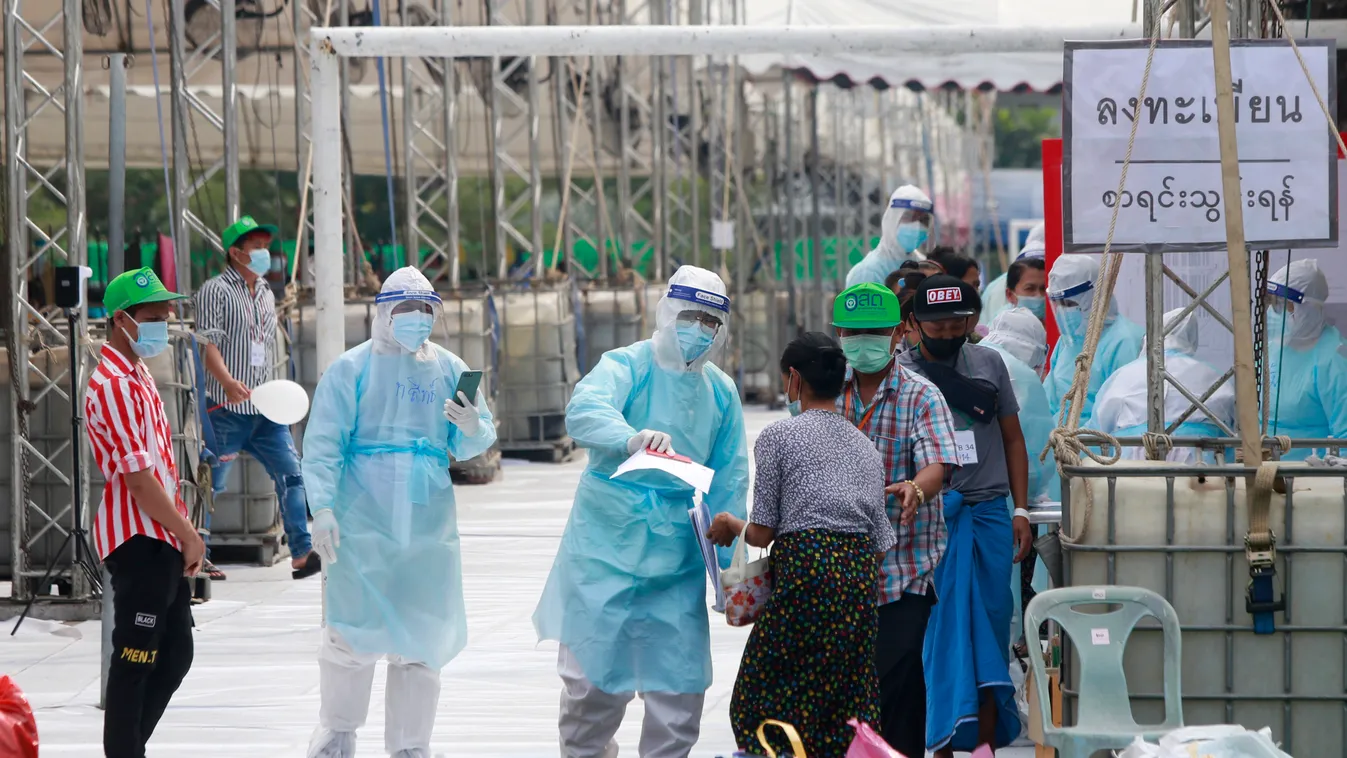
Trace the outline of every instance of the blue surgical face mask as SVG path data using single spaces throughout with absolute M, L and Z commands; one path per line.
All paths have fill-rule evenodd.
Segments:
M 164 352 L 168 346 L 168 322 L 149 322 L 143 323 L 137 322 L 128 315 L 129 319 L 138 326 L 138 337 L 134 339 L 123 328 L 123 332 L 131 342 L 130 345 L 132 350 L 139 358 L 152 358 Z
M 264 276 L 271 270 L 271 255 L 268 249 L 263 248 L 250 251 L 250 259 L 248 265 L 249 270 L 259 277 Z
M 1084 310 L 1078 307 L 1062 307 L 1054 308 L 1054 316 L 1060 334 L 1073 341 L 1084 335 L 1086 323 Z
M 715 330 L 696 322 L 690 324 L 684 323 L 678 323 L 675 328 L 683 359 L 689 363 L 698 359 L 712 346 L 715 338 Z
M 786 405 L 788 412 L 792 417 L 800 415 L 802 412 L 801 400 L 798 396 L 795 400 L 790 400 L 790 382 L 788 381 L 786 389 L 787 405 Z M 792 375 L 791 378 L 793 379 L 796 377 Z M 798 393 L 798 384 L 797 391 Z
M 434 318 L 431 314 L 421 312 L 398 313 L 393 316 L 393 337 L 401 346 L 409 352 L 417 352 L 429 338 L 433 330 Z
M 911 253 L 917 250 L 927 241 L 929 233 L 923 225 L 918 223 L 902 223 L 897 230 L 897 242 L 904 252 Z
M 1017 296 L 1018 306 L 1025 308 L 1031 312 L 1041 321 L 1045 320 L 1046 316 L 1046 298 L 1041 296 L 1036 297 L 1026 296 Z

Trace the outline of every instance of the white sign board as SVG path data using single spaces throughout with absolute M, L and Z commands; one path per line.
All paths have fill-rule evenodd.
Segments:
M 1177 252 L 1225 249 L 1225 224 L 1211 42 L 1188 40 L 1158 42 L 1144 98 L 1138 102 L 1148 52 L 1146 39 L 1116 42 L 1065 42 L 1064 185 L 1065 252 L 1103 252 L 1116 206 L 1120 206 L 1111 249 L 1116 252 Z M 1335 247 L 1338 239 L 1336 141 L 1291 47 L 1280 40 L 1233 40 L 1231 49 L 1237 138 L 1246 239 L 1251 248 Z M 1336 113 L 1336 49 L 1333 41 L 1306 40 L 1299 43 L 1302 55 L 1331 113 Z M 1125 188 L 1117 193 L 1134 120 L 1137 126 Z

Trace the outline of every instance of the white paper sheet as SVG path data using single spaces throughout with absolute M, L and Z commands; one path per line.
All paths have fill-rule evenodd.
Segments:
M 690 518 L 715 596 L 713 607 L 715 611 L 723 613 L 725 608 L 725 594 L 720 579 L 720 572 L 715 547 L 707 536 L 711 522 L 711 515 L 707 506 L 699 496 L 695 505 L 689 511 Z
M 619 467 L 610 478 L 616 478 L 634 470 L 658 470 L 663 471 L 685 482 L 702 494 L 708 493 L 714 475 L 714 471 L 685 457 L 643 449 L 633 455 Z

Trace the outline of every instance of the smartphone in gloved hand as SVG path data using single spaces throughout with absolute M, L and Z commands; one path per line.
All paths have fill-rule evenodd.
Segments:
M 463 404 L 459 399 L 459 393 L 461 392 L 472 402 L 476 399 L 483 373 L 482 371 L 465 371 L 460 375 L 457 386 L 454 391 L 452 399 L 458 405 L 462 406 Z

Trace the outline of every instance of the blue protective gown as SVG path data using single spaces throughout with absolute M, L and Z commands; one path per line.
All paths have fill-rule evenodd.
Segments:
M 1039 456 L 1047 444 L 1051 432 L 1057 425 L 1049 409 L 1048 399 L 1042 383 L 1034 370 L 999 344 L 984 342 L 980 343 L 999 351 L 1006 365 L 1019 406 L 1019 420 L 1024 435 L 1029 461 L 1027 494 L 1031 502 L 1042 499 L 1048 495 L 1052 482 L 1057 476 L 1056 466 L 1051 454 L 1045 462 L 1040 462 Z
M 656 365 L 652 343 L 648 340 L 606 353 L 594 370 L 578 383 L 567 409 L 567 431 L 589 454 L 556 560 L 533 618 L 540 639 L 558 640 L 572 651 L 590 682 L 607 693 L 640 692 L 703 693 L 711 682 L 706 572 L 687 511 L 693 506 L 693 489 L 670 475 L 653 471 L 633 472 L 615 480 L 609 477 L 628 456 L 627 442 L 641 429 L 669 432 L 674 451 L 715 470 L 707 503 L 712 516 L 723 511 L 745 518 L 749 478 L 748 449 L 741 405 L 733 380 L 712 364 L 697 372 L 671 372 Z M 731 552 L 721 550 L 721 565 L 728 566 Z
M 394 654 L 439 669 L 463 649 L 467 637 L 455 501 L 448 470 L 451 456 L 462 461 L 484 453 L 496 441 L 495 423 L 480 393 L 476 402 L 482 423 L 477 436 L 468 438 L 444 417 L 442 407 L 467 365 L 449 351 L 432 344 L 415 354 L 378 355 L 369 341 L 343 354 L 324 374 L 316 389 L 304 439 L 302 468 L 311 509 L 331 508 L 338 523 L 341 542 L 335 563 L 326 566 L 326 621 L 357 653 Z
M 1274 345 L 1267 350 L 1270 356 L 1271 398 L 1276 411 L 1269 420 L 1269 435 L 1289 435 L 1294 438 L 1324 438 L 1347 439 L 1347 357 L 1343 357 L 1347 349 L 1336 327 L 1327 326 L 1311 349 L 1302 350 Z M 1308 449 L 1297 449 L 1284 456 L 1282 460 L 1304 460 L 1312 451 Z
M 1088 427 L 1095 399 L 1101 386 L 1116 371 L 1140 355 L 1145 329 L 1119 314 L 1105 328 L 1100 338 L 1092 365 L 1086 403 L 1080 417 L 1080 428 Z M 1042 383 L 1049 399 L 1049 408 L 1054 420 L 1058 415 L 1075 373 L 1075 360 L 1084 346 L 1084 336 L 1062 334 L 1052 353 L 1049 373 Z
M 1006 294 L 1006 288 L 1008 277 L 1008 273 L 1002 273 L 982 289 L 981 293 L 983 309 L 979 319 L 979 324 L 990 327 L 992 321 L 1001 312 L 1010 306 Z

